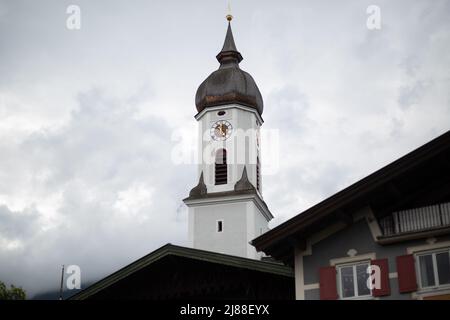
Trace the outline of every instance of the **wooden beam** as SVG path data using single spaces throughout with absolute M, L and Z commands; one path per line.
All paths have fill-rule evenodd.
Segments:
M 403 194 L 399 188 L 395 183 L 396 182 L 390 181 L 387 186 L 388 191 L 392 194 L 393 194 L 394 198 L 399 199 L 401 198 Z
M 421 197 L 426 197 L 431 195 L 438 198 L 450 192 L 450 181 L 446 183 L 442 184 L 441 180 L 440 184 L 435 182 L 430 185 L 425 186 L 414 192 L 402 197 L 400 200 L 389 206 L 378 211 L 378 216 L 382 217 L 393 212 L 397 211 L 409 202 L 410 202 Z
M 336 211 L 336 216 L 338 219 L 340 221 L 344 223 L 348 226 L 352 224 L 353 222 L 353 217 L 350 213 L 345 211 L 341 209 L 340 209 Z
M 291 236 L 287 239 L 288 244 L 291 246 L 293 251 L 295 251 L 295 249 L 304 250 L 306 249 L 306 241 L 304 238 L 297 236 L 293 236 L 295 235 Z

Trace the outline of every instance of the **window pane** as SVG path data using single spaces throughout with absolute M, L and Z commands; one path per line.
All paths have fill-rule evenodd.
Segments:
M 421 277 L 421 281 L 422 287 L 427 287 L 436 285 L 435 284 L 434 273 L 433 268 L 432 255 L 426 255 L 422 256 L 419 256 L 420 271 Z
M 370 290 L 367 285 L 367 282 L 369 275 L 367 272 L 368 264 L 364 264 L 364 265 L 356 265 L 357 279 L 358 294 L 359 296 L 366 295 L 370 295 Z
M 449 254 L 448 252 L 444 252 L 442 253 L 436 254 L 436 258 L 438 273 L 439 283 L 440 285 L 449 284 L 450 282 L 450 259 Z
M 343 267 L 340 269 L 341 273 L 341 281 L 342 293 L 344 298 L 351 297 L 355 296 L 354 287 L 353 268 L 354 267 L 351 266 L 347 267 Z

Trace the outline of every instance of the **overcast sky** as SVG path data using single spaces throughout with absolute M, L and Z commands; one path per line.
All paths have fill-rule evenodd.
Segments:
M 30 296 L 40 291 L 58 287 L 61 264 L 78 264 L 81 268 L 83 282 L 106 275 L 169 242 L 182 245 L 187 243 L 186 209 L 182 200 L 196 183 L 196 165 L 173 163 L 171 153 L 177 142 L 172 137 L 181 127 L 188 140 L 196 141 L 196 129 L 194 96 L 198 85 L 219 66 L 214 56 L 221 50 L 226 30 L 227 0 L 163 1 L 62 0 L 46 1 L 0 0 L 0 280 L 24 287 Z M 244 57 L 240 67 L 253 75 L 264 98 L 264 128 L 280 130 L 280 162 L 278 172 L 263 176 L 263 195 L 275 218 L 271 223 L 273 227 L 450 129 L 450 1 L 440 0 L 300 1 L 232 0 L 233 30 L 237 47 Z M 66 28 L 67 6 L 77 4 L 81 10 L 81 30 L 70 30 Z M 366 23 L 368 6 L 373 4 L 381 8 L 381 30 L 368 30 Z

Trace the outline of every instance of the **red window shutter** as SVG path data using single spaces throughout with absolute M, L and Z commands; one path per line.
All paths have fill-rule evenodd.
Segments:
M 388 259 L 380 259 L 376 260 L 372 260 L 370 265 L 378 266 L 380 269 L 380 289 L 373 288 L 372 292 L 373 296 L 377 297 L 390 295 L 389 271 L 388 263 Z
M 319 269 L 320 277 L 320 300 L 336 300 L 338 297 L 337 291 L 336 274 L 336 270 L 334 266 L 328 267 L 323 267 Z
M 400 293 L 405 293 L 412 292 L 417 290 L 417 283 L 415 267 L 415 261 L 413 255 L 406 255 L 402 256 L 398 256 L 396 259 L 397 267 L 398 280 L 399 288 Z

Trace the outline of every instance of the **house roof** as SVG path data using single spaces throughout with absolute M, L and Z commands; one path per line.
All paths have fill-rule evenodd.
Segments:
M 396 189 L 391 181 L 400 179 L 399 177 L 408 175 L 408 179 L 403 178 L 403 185 L 412 184 L 414 179 L 432 179 L 429 171 L 433 170 L 433 177 L 439 177 L 448 184 L 450 175 L 443 174 L 442 170 L 450 173 L 450 131 L 447 132 L 386 166 L 299 214 L 258 237 L 251 242 L 256 249 L 283 261 L 292 263 L 293 253 L 292 246 L 304 245 L 305 237 L 321 227 L 321 221 L 332 216 L 340 216 L 345 218 L 346 212 L 342 209 L 347 206 L 366 205 L 375 199 L 388 198 L 392 188 Z M 424 173 L 418 176 L 417 172 L 419 166 Z M 439 162 L 432 160 L 439 158 Z M 422 181 L 418 181 L 419 186 Z
M 194 260 L 207 262 L 224 266 L 233 267 L 275 275 L 292 278 L 294 276 L 291 268 L 276 262 L 264 261 L 257 260 L 240 257 L 212 252 L 196 249 L 173 245 L 169 243 L 115 272 L 71 297 L 69 299 L 80 300 L 85 299 L 115 284 L 133 274 L 151 265 L 168 257 L 180 257 Z

